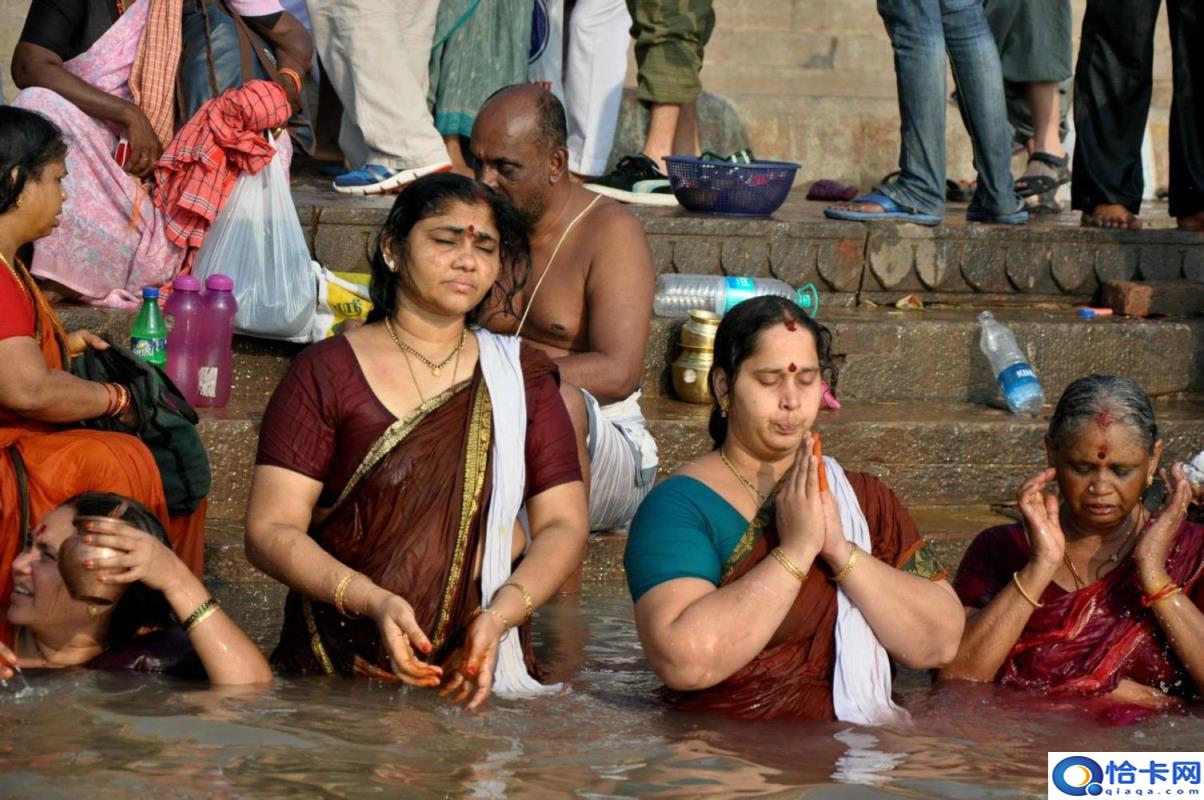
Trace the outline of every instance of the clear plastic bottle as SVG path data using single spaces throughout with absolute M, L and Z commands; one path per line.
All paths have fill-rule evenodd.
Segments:
M 233 294 L 233 282 L 231 277 L 215 272 L 206 278 L 206 290 L 202 302 L 202 318 L 203 322 L 198 344 L 197 407 L 225 407 L 229 402 L 232 386 L 232 343 L 237 303 Z
M 142 291 L 143 302 L 131 329 L 131 349 L 134 355 L 147 362 L 162 367 L 166 365 L 168 329 L 158 304 L 159 292 L 158 287 L 144 287 Z
M 990 311 L 982 311 L 978 317 L 981 330 L 980 347 L 989 360 L 997 382 L 1011 411 L 1015 414 L 1035 414 L 1039 412 L 1045 401 L 1043 390 L 1036 375 L 1011 330 L 996 320 Z
M 654 301 L 654 311 L 659 317 L 686 318 L 691 310 L 704 309 L 723 315 L 733 307 L 744 300 L 763 295 L 775 295 L 792 300 L 800 305 L 809 315 L 814 316 L 818 310 L 818 296 L 811 284 L 796 290 L 784 282 L 776 279 L 666 273 L 659 276 Z
M 195 406 L 199 400 L 197 391 L 199 342 L 202 325 L 202 302 L 200 281 L 192 275 L 181 275 L 172 282 L 172 293 L 164 305 L 164 315 L 169 331 L 167 342 L 167 362 L 166 373 L 188 401 Z

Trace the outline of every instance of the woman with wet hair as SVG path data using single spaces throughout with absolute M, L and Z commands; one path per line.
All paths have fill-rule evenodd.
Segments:
M 88 491 L 110 491 L 135 499 L 151 509 L 166 525 L 177 553 L 199 575 L 202 569 L 205 504 L 189 515 L 170 518 L 158 467 L 150 451 L 135 436 L 81 428 L 77 423 L 112 416 L 132 425 L 136 422 L 130 391 L 125 385 L 85 380 L 66 371 L 70 360 L 90 348 L 105 350 L 109 344 L 89 330 L 67 332 L 17 254 L 25 246 L 48 235 L 57 225 L 65 197 L 66 145 L 60 130 L 39 114 L 13 107 L 0 106 L 0 365 L 0 496 L 0 606 L 7 606 L 12 587 L 10 565 L 18 552 L 28 547 L 31 526 L 70 497 Z M 7 620 L 0 614 L 0 642 L 12 642 Z
M 953 658 L 964 622 L 955 595 L 924 547 L 913 522 L 890 490 L 873 476 L 844 471 L 834 459 L 822 456 L 815 430 L 825 378 L 834 385 L 829 333 L 794 303 L 774 296 L 741 302 L 725 316 L 716 333 L 710 384 L 715 401 L 709 429 L 716 449 L 682 467 L 655 488 L 640 506 L 629 535 L 625 563 L 640 638 L 649 661 L 677 707 L 716 710 L 738 717 L 843 720 L 869 725 L 899 721 L 905 714 L 891 700 L 892 662 L 915 668 L 937 667 Z
M 483 184 L 455 174 L 418 178 L 398 196 L 379 236 L 370 289 L 374 307 L 366 325 L 310 347 L 297 358 L 266 409 L 247 519 L 247 552 L 253 563 L 291 587 L 274 663 L 287 672 L 370 676 L 441 689 L 476 708 L 492 690 L 531 693 L 543 688 L 530 674 L 529 618 L 580 565 L 589 526 L 574 432 L 560 396 L 555 366 L 545 354 L 475 325 L 491 292 L 507 307 L 529 265 L 526 233 L 512 205 Z M 496 283 L 500 271 L 508 271 L 507 290 Z M 516 523 L 525 506 L 526 523 Z
M 12 678 L 14 667 L 23 669 L 76 667 L 166 672 L 185 677 L 207 677 L 212 684 L 243 684 L 271 682 L 272 672 L 260 651 L 225 613 L 200 581 L 173 552 L 161 523 L 150 510 L 133 500 L 111 493 L 90 492 L 71 498 L 47 515 L 34 531 L 29 545 L 11 564 L 15 590 L 6 618 L 17 630 L 12 649 L 0 644 L 0 678 Z
M 1204 582 L 1204 526 L 1184 521 L 1192 490 L 1179 463 L 1162 473 L 1167 485 L 1166 500 L 1159 505 L 1152 490 L 1163 449 L 1150 399 L 1136 383 L 1123 377 L 1094 375 L 1072 382 L 1059 400 L 1045 439 L 1049 467 L 1022 485 L 1017 496 L 1024 523 L 990 528 L 977 536 L 962 561 L 954 586 L 967 609 L 968 621 L 958 657 L 942 672 L 943 677 L 987 681 L 1052 693 L 1103 697 L 1102 711 L 1127 719 L 1129 710 L 1173 708 L 1181 699 L 1198 699 L 1204 686 Z M 1058 496 L 1045 491 L 1050 481 L 1056 481 Z

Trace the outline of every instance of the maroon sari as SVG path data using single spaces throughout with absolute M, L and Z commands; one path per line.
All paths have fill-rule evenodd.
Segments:
M 438 664 L 462 641 L 465 630 L 481 600 L 479 582 L 472 579 L 475 557 L 485 534 L 486 512 L 492 486 L 492 404 L 479 368 L 472 379 L 430 400 L 388 428 L 368 452 L 328 516 L 311 528 L 311 536 L 336 559 L 371 578 L 378 585 L 405 598 L 413 607 L 418 625 L 428 634 L 434 647 L 429 660 Z M 284 672 L 385 677 L 391 663 L 373 619 L 343 617 L 333 606 L 289 592 L 281 637 L 271 661 Z M 522 349 L 522 366 L 527 382 L 556 370 L 551 361 L 536 350 Z M 534 670 L 528 625 L 520 632 L 529 670 Z
M 787 719 L 836 720 L 831 691 L 836 661 L 835 633 L 837 610 L 837 593 L 818 560 L 809 579 L 805 581 L 789 612 L 765 649 L 744 667 L 712 688 L 690 692 L 665 691 L 667 700 L 680 708 L 709 710 L 744 719 Z M 847 476 L 855 492 L 869 528 L 873 555 L 886 563 L 938 580 L 945 576 L 935 563 L 918 555 L 924 544 L 912 519 L 890 489 L 871 475 L 848 472 Z M 779 544 L 775 526 L 775 501 L 771 497 L 758 513 L 724 564 L 721 586 L 725 586 L 745 575 Z
M 1043 607 L 1035 609 L 1020 637 L 995 678 L 1000 684 L 1055 693 L 1067 693 L 1091 696 L 1108 694 L 1125 678 L 1186 699 L 1199 699 L 1200 692 L 1170 645 L 1152 610 L 1141 607 L 1142 590 L 1135 557 L 1130 553 L 1113 571 L 1081 590 L 1069 593 L 1052 583 L 1042 597 Z M 1010 525 L 983 531 L 971 546 L 958 573 L 955 587 L 966 606 L 983 607 L 1028 560 L 1028 544 L 1022 526 Z M 1171 577 L 1200 606 L 1204 569 L 1204 526 L 1184 521 L 1178 532 L 1166 566 Z

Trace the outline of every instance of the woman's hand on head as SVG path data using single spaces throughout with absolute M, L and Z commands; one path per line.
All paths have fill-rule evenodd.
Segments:
M 812 438 L 808 433 L 796 454 L 795 461 L 785 475 L 776 502 L 776 524 L 782 547 L 789 551 L 794 558 L 802 558 L 809 564 L 825 547 L 828 537 L 828 526 L 818 476 L 818 460 L 812 454 Z
M 96 518 L 85 521 L 82 533 L 84 543 L 92 546 L 113 549 L 116 554 L 102 558 L 89 558 L 84 561 L 84 568 L 92 570 L 113 570 L 97 577 L 98 581 L 104 584 L 141 582 L 149 588 L 166 593 L 177 586 L 181 580 L 197 580 L 170 548 L 155 537 L 119 519 L 107 518 Z
M 1065 536 L 1060 523 L 1058 498 L 1044 492 L 1046 486 L 1056 475 L 1056 469 L 1047 468 L 1025 482 L 1018 491 L 1018 506 L 1023 516 L 1030 543 L 1032 559 L 1046 566 L 1055 566 L 1062 562 L 1065 551 Z
M 1145 531 L 1140 536 L 1134 552 L 1143 578 L 1162 583 L 1166 581 L 1166 562 L 1175 539 L 1186 517 L 1187 510 L 1193 496 L 1193 489 L 1185 474 L 1181 464 L 1174 464 L 1169 472 L 1162 470 L 1162 476 L 1167 486 L 1167 497 L 1162 507 L 1156 511 Z M 1156 591 L 1162 586 L 1154 586 L 1151 591 Z
M 109 349 L 109 344 L 103 338 L 88 330 L 82 329 L 69 333 L 67 340 L 69 355 L 73 357 L 80 355 L 89 348 L 103 351 Z
M 468 710 L 475 710 L 487 699 L 492 690 L 493 676 L 501 640 L 506 630 L 501 620 L 491 613 L 479 613 L 469 625 L 464 644 L 447 659 L 448 677 L 438 693 L 442 697 L 450 697 L 453 703 L 467 702 Z
M 394 675 L 407 684 L 432 688 L 438 685 L 444 672 L 440 667 L 419 660 L 414 651 L 415 647 L 425 653 L 430 653 L 432 645 L 418 624 L 412 607 L 402 597 L 380 589 L 380 596 L 372 604 L 370 615 L 376 623 L 383 642 L 389 655 Z

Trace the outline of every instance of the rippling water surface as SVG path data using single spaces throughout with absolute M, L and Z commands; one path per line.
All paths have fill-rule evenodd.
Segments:
M 932 690 L 920 674 L 905 674 L 898 683 L 916 722 L 914 731 L 860 730 L 844 724 L 745 723 L 663 710 L 655 701 L 657 681 L 643 660 L 622 586 L 589 586 L 581 607 L 550 607 L 537 622 L 541 654 L 565 670 L 580 666 L 569 693 L 531 701 L 493 700 L 483 712 L 467 713 L 426 693 L 360 680 L 328 679 L 280 680 L 271 690 L 211 690 L 160 678 L 108 673 L 68 672 L 32 676 L 29 691 L 0 693 L 0 796 L 41 798 L 306 796 L 325 797 L 646 797 L 755 796 L 837 798 L 973 798 L 1044 797 L 1047 750 L 1204 750 L 1204 727 L 1198 717 L 1164 717 L 1126 728 L 1101 727 L 1084 711 L 985 687 Z M 270 614 L 248 599 L 238 613 L 265 644 L 274 639 L 276 597 L 270 596 Z

